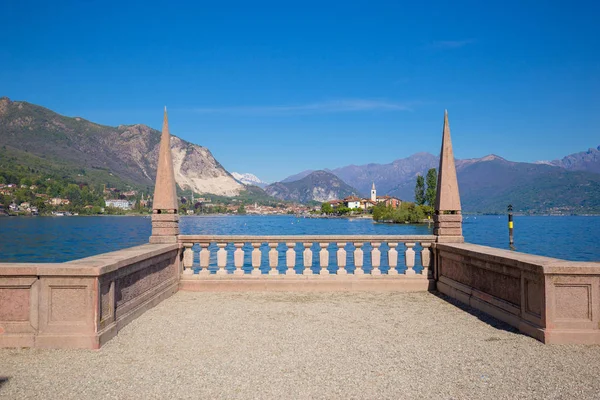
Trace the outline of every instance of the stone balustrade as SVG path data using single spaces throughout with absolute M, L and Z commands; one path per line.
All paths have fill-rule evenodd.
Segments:
M 432 247 L 436 236 L 426 235 L 355 236 L 348 235 L 258 236 L 204 235 L 179 235 L 179 241 L 183 247 L 183 277 L 200 279 L 213 275 L 254 276 L 279 277 L 283 275 L 324 276 L 336 275 L 375 276 L 409 276 L 429 278 L 433 260 Z

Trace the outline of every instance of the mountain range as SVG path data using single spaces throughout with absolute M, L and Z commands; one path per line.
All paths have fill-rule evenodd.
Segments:
M 149 188 L 154 185 L 160 136 L 160 132 L 145 125 L 121 125 L 117 127 L 102 126 L 79 117 L 72 118 L 60 115 L 43 107 L 20 101 L 13 101 L 3 96 L 0 100 L 0 144 L 3 156 L 30 167 L 35 166 L 47 173 L 51 172 L 72 177 L 76 180 L 94 180 L 101 183 L 128 185 L 132 187 Z M 244 185 L 235 180 L 212 155 L 209 149 L 172 136 L 171 144 L 176 180 L 181 189 L 234 197 L 244 190 Z
M 577 212 L 600 211 L 600 145 L 599 148 L 567 156 L 560 160 L 533 163 L 513 162 L 492 154 L 481 158 L 456 160 L 456 165 L 460 191 L 464 210 L 469 211 L 487 211 L 494 212 L 504 210 L 508 204 L 513 204 L 516 210 L 529 211 L 546 211 L 559 210 Z M 351 165 L 326 171 L 335 175 L 351 186 L 356 188 L 362 196 L 367 196 L 374 181 L 379 195 L 385 194 L 413 201 L 415 183 L 417 174 L 425 175 L 430 168 L 437 168 L 439 161 L 438 157 L 428 153 L 417 153 L 409 157 L 396 160 L 388 164 Z M 299 181 L 313 171 L 307 170 L 283 179 L 282 183 L 288 184 Z
M 320 170 L 312 172 L 300 179 L 292 182 L 279 182 L 266 186 L 265 191 L 270 195 L 281 200 L 305 203 L 313 201 L 320 202 L 324 202 L 337 199 L 341 199 L 350 195 L 358 193 L 358 190 L 350 186 L 338 177 L 330 172 Z
M 0 167 L 14 165 L 90 183 L 127 186 L 151 191 L 155 180 L 160 132 L 142 124 L 111 127 L 94 123 L 79 117 L 65 117 L 41 106 L 2 97 L 0 101 Z M 416 176 L 438 166 L 438 157 L 428 153 L 420 153 L 385 164 L 351 165 L 330 170 L 304 171 L 268 186 L 253 174 L 231 174 L 215 159 L 207 148 L 172 136 L 171 143 L 177 185 L 183 190 L 192 190 L 197 193 L 225 196 L 241 196 L 248 193 L 266 199 L 276 198 L 300 202 L 325 201 L 354 194 L 366 196 L 374 181 L 379 195 L 392 195 L 405 200 L 413 200 Z M 528 163 L 507 161 L 496 154 L 474 159 L 456 160 L 457 172 L 464 211 L 502 211 L 511 202 L 518 211 L 546 211 L 559 209 L 575 212 L 600 211 L 600 146 L 582 152 L 568 155 L 559 160 Z M 266 192 L 256 186 L 263 186 Z

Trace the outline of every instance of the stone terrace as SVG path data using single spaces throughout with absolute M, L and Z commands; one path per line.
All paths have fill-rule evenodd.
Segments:
M 12 399 L 165 398 L 421 398 L 460 399 L 489 398 L 507 399 L 520 398 L 596 398 L 600 392 L 600 346 L 570 345 L 545 345 L 484 314 L 432 293 L 363 292 L 309 293 L 272 292 L 220 293 L 184 292 L 180 291 L 126 326 L 118 335 L 97 351 L 79 350 L 0 349 L 0 398 Z

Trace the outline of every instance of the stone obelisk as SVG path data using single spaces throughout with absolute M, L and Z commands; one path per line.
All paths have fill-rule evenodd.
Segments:
M 438 173 L 437 192 L 435 204 L 434 227 L 434 233 L 437 237 L 437 242 L 464 242 L 464 238 L 462 232 L 462 224 L 461 205 L 456 171 L 447 112 L 445 110 L 444 119 L 442 141 Z
M 150 238 L 150 243 L 176 243 L 179 232 L 179 227 L 178 202 L 176 192 L 176 185 L 173 166 L 170 142 L 170 136 L 167 111 L 165 106 L 164 116 L 157 169 L 156 181 L 153 202 L 152 227 L 152 235 Z

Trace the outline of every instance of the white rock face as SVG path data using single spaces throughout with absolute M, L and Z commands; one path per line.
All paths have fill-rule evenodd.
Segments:
M 253 185 L 258 186 L 262 188 L 263 188 L 269 183 L 267 183 L 263 181 L 255 175 L 250 173 L 242 173 L 232 172 L 231 175 L 237 180 L 242 183 L 246 185 Z
M 184 189 L 191 189 L 195 192 L 200 193 L 209 193 L 226 196 L 237 196 L 245 187 L 236 181 L 233 177 L 226 172 L 223 168 L 214 158 L 208 149 L 200 146 L 184 142 L 177 137 L 171 137 L 171 145 L 175 177 L 177 184 Z

